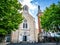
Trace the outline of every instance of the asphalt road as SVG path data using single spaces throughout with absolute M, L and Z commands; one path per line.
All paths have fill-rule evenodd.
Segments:
M 14 43 L 12 44 L 6 44 L 9 45 L 60 45 L 60 43 Z

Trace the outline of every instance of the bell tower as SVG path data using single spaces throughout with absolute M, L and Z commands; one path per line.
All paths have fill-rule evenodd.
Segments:
M 38 38 L 38 42 L 40 42 L 42 38 L 41 35 L 42 35 L 41 26 L 41 21 L 40 16 L 42 16 L 42 12 L 39 5 L 38 6 L 38 11 L 37 15 L 38 19 L 38 31 L 39 29 Z
M 37 13 L 38 21 L 38 26 L 39 34 L 41 31 L 41 21 L 40 17 L 42 14 L 42 12 L 39 5 L 38 6 L 38 15 Z

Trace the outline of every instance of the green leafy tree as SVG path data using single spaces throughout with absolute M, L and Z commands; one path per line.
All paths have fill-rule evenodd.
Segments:
M 41 17 L 41 22 L 42 28 L 46 30 L 47 31 L 51 30 L 52 31 L 60 31 L 60 2 L 57 3 L 59 4 L 54 4 L 54 2 L 51 6 L 50 4 L 50 7 L 46 7 L 46 9 L 44 11 L 42 16 Z
M 22 5 L 17 1 L 19 0 L 0 0 L 0 37 L 3 36 L 7 35 L 5 34 L 10 34 L 11 32 L 12 31 L 18 29 L 19 24 L 22 23 L 23 17 L 22 18 L 22 13 L 18 12 L 21 11 L 22 9 Z M 18 11 L 18 10 L 19 10 L 20 11 Z

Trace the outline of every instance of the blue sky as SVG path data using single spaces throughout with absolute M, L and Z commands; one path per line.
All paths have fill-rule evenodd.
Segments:
M 44 11 L 46 7 L 48 7 L 53 3 L 57 4 L 58 2 L 59 1 L 60 1 L 60 0 L 20 0 L 19 1 L 23 6 L 26 5 L 29 7 L 29 12 L 35 19 L 36 24 L 36 28 L 38 28 L 38 24 L 37 26 L 38 23 L 37 18 L 36 14 L 37 16 L 38 9 L 38 5 L 40 5 L 41 10 Z
M 60 0 L 33 0 L 29 3 L 31 3 L 36 5 L 40 5 L 42 11 L 47 7 L 51 5 L 52 3 L 56 3 L 57 5 L 58 1 L 60 1 Z

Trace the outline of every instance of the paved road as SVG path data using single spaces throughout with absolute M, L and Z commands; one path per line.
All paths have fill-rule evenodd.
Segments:
M 60 45 L 60 43 L 15 43 L 13 44 L 6 44 L 9 45 Z

